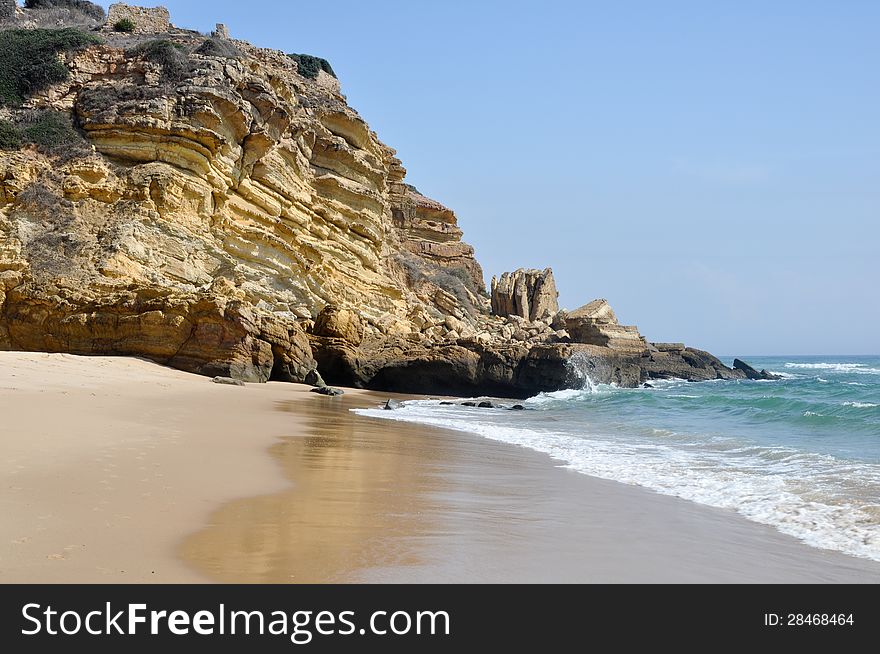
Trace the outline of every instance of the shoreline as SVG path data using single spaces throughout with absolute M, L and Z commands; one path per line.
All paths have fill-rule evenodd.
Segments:
M 378 405 L 389 397 L 406 400 L 405 396 L 369 392 L 345 397 L 334 405 L 306 400 L 288 402 L 285 409 L 310 416 L 310 436 L 284 439 L 271 452 L 292 485 L 284 492 L 234 501 L 212 514 L 212 525 L 186 539 L 180 552 L 205 574 L 225 583 L 324 583 L 639 583 L 880 583 L 880 564 L 841 553 L 813 548 L 771 527 L 755 523 L 735 513 L 569 470 L 546 454 L 462 432 L 356 415 L 347 409 Z M 269 525 L 265 516 L 280 516 L 284 519 Z
M 394 395 L 352 390 L 339 399 L 316 396 L 303 386 L 274 383 L 233 388 L 138 359 L 0 352 L 0 410 L 6 415 L 0 466 L 4 520 L 0 530 L 0 582 L 570 582 L 880 582 L 880 564 L 812 547 L 733 513 L 564 469 L 547 455 L 470 434 L 355 415 L 348 408 L 374 406 Z

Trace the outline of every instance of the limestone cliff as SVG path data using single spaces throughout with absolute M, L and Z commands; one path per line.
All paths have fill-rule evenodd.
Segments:
M 18 9 L 6 21 L 8 41 L 29 48 L 0 66 L 0 349 L 140 355 L 189 371 L 255 381 L 304 381 L 317 366 L 328 381 L 416 392 L 491 392 L 501 395 L 525 395 L 577 382 L 572 356 L 585 356 L 595 373 L 628 385 L 672 373 L 699 378 L 741 374 L 685 349 L 675 352 L 650 346 L 635 328 L 621 326 L 603 307 L 559 316 L 552 271 L 520 271 L 493 284 L 492 313 L 481 268 L 452 211 L 406 184 L 403 164 L 347 103 L 328 61 L 266 49 L 232 39 L 223 25 L 210 37 L 171 26 L 166 12 L 114 5 L 105 23 L 102 10 L 79 0 L 74 9 L 92 32 L 40 31 L 40 12 Z M 38 84 L 24 83 L 34 64 L 47 69 Z
M 313 77 L 301 72 L 296 57 L 230 40 L 215 55 L 203 36 L 163 24 L 161 16 L 115 5 L 102 35 L 105 43 L 61 55 L 69 72 L 68 79 L 28 98 L 23 108 L 6 107 L 6 116 L 46 108 L 69 115 L 93 149 L 65 162 L 30 148 L 0 153 L 0 348 L 140 354 L 191 370 L 265 380 L 289 358 L 302 364 L 286 369 L 298 380 L 313 366 L 303 331 L 327 304 L 355 307 L 370 337 L 401 336 L 444 322 L 447 313 L 470 319 L 455 293 L 435 283 L 431 271 L 440 267 L 465 271 L 474 300 L 482 287 L 482 272 L 451 211 L 404 186 L 401 163 L 347 104 L 335 79 L 323 70 Z M 399 259 L 412 253 L 416 270 L 427 278 L 414 285 Z M 134 34 L 115 34 L 112 23 L 127 16 L 135 23 Z

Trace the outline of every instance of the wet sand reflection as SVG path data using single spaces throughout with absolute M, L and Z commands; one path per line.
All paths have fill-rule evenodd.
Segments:
M 236 583 L 309 583 L 346 581 L 356 569 L 417 566 L 423 563 L 419 540 L 430 537 L 433 517 L 440 509 L 436 499 L 447 485 L 440 472 L 456 462 L 449 443 L 427 428 L 366 419 L 354 415 L 347 409 L 376 404 L 374 397 L 346 397 L 279 403 L 278 409 L 295 413 L 308 422 L 307 436 L 289 436 L 269 450 L 293 485 L 288 490 L 272 495 L 235 501 L 214 512 L 207 527 L 187 539 L 180 548 L 183 558 L 201 572 L 214 580 Z

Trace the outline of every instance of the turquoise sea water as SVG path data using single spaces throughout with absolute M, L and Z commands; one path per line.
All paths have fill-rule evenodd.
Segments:
M 452 428 L 547 453 L 563 465 L 579 472 L 638 486 L 708 505 L 734 510 L 756 522 L 768 524 L 811 545 L 880 561 L 880 357 L 788 357 L 746 357 L 752 365 L 785 375 L 782 381 L 719 381 L 692 383 L 675 380 L 654 382 L 654 389 L 626 389 L 594 384 L 584 377 L 583 388 L 539 395 L 524 403 L 528 410 L 521 412 L 442 405 L 432 400 L 408 402 L 400 411 L 362 410 L 365 415 Z

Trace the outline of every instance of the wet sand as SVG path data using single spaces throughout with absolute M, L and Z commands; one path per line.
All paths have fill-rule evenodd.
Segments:
M 0 582 L 750 582 L 879 582 L 880 564 L 814 549 L 738 515 L 561 469 L 545 455 L 466 434 L 356 416 L 348 408 L 374 405 L 389 396 L 352 391 L 341 398 L 318 397 L 300 385 L 274 384 L 229 387 L 140 360 L 0 352 L 0 511 Z
M 205 575 L 224 582 L 392 582 L 405 583 L 558 582 L 708 582 L 880 582 L 880 564 L 810 547 L 769 527 L 747 521 L 739 515 L 563 469 L 545 455 L 463 433 L 357 416 L 348 409 L 376 405 L 390 395 L 363 394 L 341 398 L 287 402 L 282 408 L 306 420 L 306 435 L 277 442 L 270 451 L 292 484 L 286 491 L 232 502 L 213 514 L 210 527 L 185 540 L 180 553 Z

